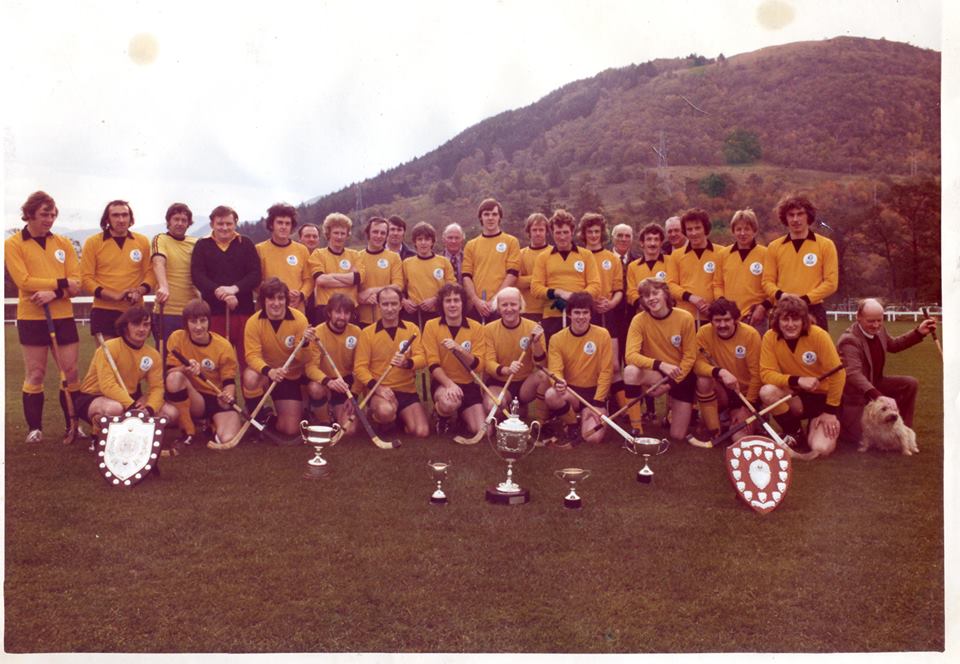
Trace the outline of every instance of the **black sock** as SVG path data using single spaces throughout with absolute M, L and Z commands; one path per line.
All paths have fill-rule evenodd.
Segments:
M 25 417 L 29 430 L 36 430 L 42 428 L 42 417 L 44 402 L 44 393 L 31 393 L 23 392 L 23 408 Z

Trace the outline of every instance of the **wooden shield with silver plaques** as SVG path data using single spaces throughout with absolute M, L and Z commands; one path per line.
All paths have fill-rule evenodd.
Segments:
M 163 429 L 167 422 L 166 418 L 155 418 L 142 412 L 132 413 L 127 411 L 123 416 L 101 417 L 97 423 L 97 457 L 99 471 L 107 482 L 114 486 L 130 487 L 138 483 L 156 468 L 160 452 Z
M 748 435 L 728 447 L 725 453 L 726 468 L 738 494 L 751 508 L 762 514 L 770 512 L 781 504 L 789 486 L 792 466 L 789 454 L 769 438 L 757 435 Z

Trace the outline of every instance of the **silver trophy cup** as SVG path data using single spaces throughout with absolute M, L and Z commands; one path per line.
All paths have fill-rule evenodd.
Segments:
M 540 423 L 535 421 L 528 425 L 519 418 L 519 403 L 516 398 L 512 401 L 510 417 L 497 425 L 495 438 L 490 441 L 497 455 L 507 463 L 507 475 L 506 480 L 493 487 L 487 487 L 486 496 L 488 501 L 500 504 L 522 504 L 529 501 L 529 490 L 523 488 L 513 481 L 513 464 L 533 451 L 540 434 Z
M 636 437 L 631 440 L 626 442 L 625 446 L 629 452 L 642 456 L 644 459 L 644 466 L 637 472 L 637 481 L 643 483 L 652 483 L 654 473 L 648 464 L 650 456 L 657 456 L 666 452 L 670 445 L 669 439 L 660 439 L 649 437 Z
M 302 420 L 300 424 L 301 436 L 305 445 L 313 445 L 316 455 L 308 461 L 308 470 L 304 474 L 303 478 L 314 480 L 328 477 L 330 471 L 328 461 L 321 456 L 324 448 L 330 445 L 341 429 L 340 425 L 335 422 L 332 426 L 320 425 L 311 426 L 307 420 Z
M 434 505 L 446 505 L 448 501 L 447 497 L 442 488 L 442 483 L 446 476 L 449 468 L 451 464 L 443 462 L 428 462 L 428 466 L 431 470 L 431 476 L 436 483 L 436 487 L 430 498 L 430 503 Z
M 554 474 L 557 478 L 569 483 L 569 492 L 564 499 L 564 507 L 571 509 L 579 509 L 582 505 L 582 500 L 576 491 L 576 484 L 588 478 L 591 474 L 590 470 L 578 468 L 565 468 L 560 470 L 556 470 Z

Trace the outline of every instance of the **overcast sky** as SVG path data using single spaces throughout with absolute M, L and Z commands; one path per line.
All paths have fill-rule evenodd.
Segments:
M 106 200 L 128 198 L 140 225 L 160 222 L 169 202 L 186 201 L 202 219 L 219 203 L 233 204 L 243 219 L 258 218 L 273 201 L 300 202 L 332 191 L 428 152 L 464 129 L 498 112 L 527 105 L 562 85 L 609 68 L 696 52 L 712 57 L 746 52 L 774 44 L 847 35 L 890 39 L 941 51 L 940 0 L 833 2 L 806 0 L 677 0 L 653 10 L 644 2 L 491 2 L 271 2 L 249 5 L 201 1 L 66 3 L 2 0 L 7 94 L 3 107 L 6 228 L 19 226 L 19 207 L 30 192 L 43 188 L 58 200 L 60 231 L 95 227 Z

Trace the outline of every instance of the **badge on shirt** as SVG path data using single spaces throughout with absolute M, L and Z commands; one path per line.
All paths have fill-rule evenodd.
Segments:
M 298 260 L 296 256 L 294 255 L 288 255 L 286 259 L 286 262 L 291 266 L 295 266 L 298 264 Z
M 351 266 L 351 263 L 348 259 L 344 258 L 339 261 L 339 269 L 346 271 L 350 270 Z
M 141 262 L 142 258 L 142 252 L 138 249 L 134 249 L 129 253 L 130 257 L 133 262 L 137 263 Z
M 65 263 L 66 254 L 64 250 L 58 249 L 54 252 L 54 256 L 57 261 L 61 263 Z
M 667 280 L 667 276 L 666 272 L 661 270 L 661 271 L 657 272 L 655 276 L 656 280 L 663 282 Z
M 286 347 L 292 349 L 295 345 L 295 335 L 288 335 L 283 342 Z
M 211 372 L 215 370 L 216 366 L 212 359 L 208 358 L 203 358 L 200 363 L 201 367 L 205 370 Z
M 741 345 L 736 345 L 734 352 L 736 358 L 741 359 L 745 358 L 747 352 L 745 346 Z
M 679 348 L 681 345 L 682 337 L 678 334 L 676 335 L 671 336 L 670 341 L 673 346 Z
M 472 348 L 472 344 L 470 340 L 464 340 L 461 345 L 461 346 L 465 351 L 470 352 Z
M 520 339 L 519 344 L 520 347 L 522 351 L 524 351 L 528 348 L 530 341 L 529 336 L 525 336 Z
M 803 260 L 803 264 L 808 267 L 812 267 L 816 265 L 818 261 L 817 255 L 813 253 L 809 253 L 804 255 Z
M 597 349 L 596 344 L 592 341 L 587 341 L 583 347 L 583 351 L 586 355 L 591 356 L 596 353 Z
M 581 260 L 577 260 L 574 264 L 574 269 L 579 273 L 583 273 L 585 269 L 585 263 Z
M 756 262 L 750 263 L 749 270 L 752 275 L 757 276 L 761 275 L 763 271 L 763 267 L 762 263 L 754 261 Z
M 388 259 L 384 258 L 380 258 L 377 262 L 377 266 L 381 269 L 387 269 L 389 265 Z
M 715 261 L 707 261 L 703 266 L 703 271 L 709 274 L 713 274 L 715 270 L 716 266 Z
M 357 342 L 357 337 L 351 335 L 346 337 L 345 344 L 347 349 L 352 350 L 356 348 Z
M 139 362 L 139 366 L 140 370 L 144 372 L 149 371 L 153 364 L 153 360 L 148 356 L 143 356 Z
M 442 280 L 444 277 L 444 271 L 442 268 L 438 267 L 439 268 L 435 268 L 433 272 L 433 276 L 438 280 Z
M 612 262 L 608 259 L 606 259 L 601 262 L 601 265 L 603 270 L 608 271 L 612 269 Z
M 507 249 L 507 244 L 504 242 L 500 242 L 496 244 L 495 248 L 498 253 L 505 253 Z
M 802 354 L 801 358 L 803 363 L 807 365 L 812 365 L 816 363 L 818 358 L 816 353 L 812 351 L 807 351 Z

